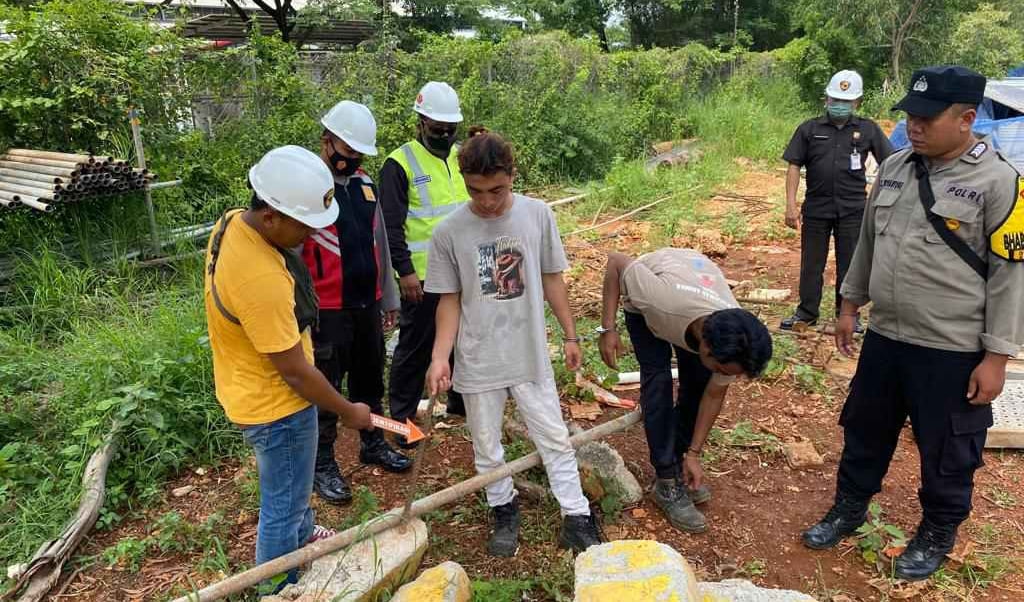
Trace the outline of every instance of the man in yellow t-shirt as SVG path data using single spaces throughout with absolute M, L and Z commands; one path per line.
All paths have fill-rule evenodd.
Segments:
M 246 441 L 255 451 L 260 484 L 260 507 L 255 560 L 260 564 L 295 550 L 311 541 L 334 533 L 315 524 L 310 506 L 317 438 L 317 406 L 337 413 L 350 429 L 370 428 L 370 410 L 365 404 L 348 402 L 313 365 L 310 328 L 316 321 L 317 305 L 309 272 L 293 248 L 300 245 L 315 230 L 334 222 L 339 209 L 333 202 L 333 177 L 319 157 L 306 149 L 290 145 L 269 151 L 249 172 L 249 182 L 254 192 L 250 208 L 227 213 L 216 225 L 207 252 L 204 292 L 217 398 L 231 421 L 241 428 Z M 293 570 L 279 586 L 298 579 Z

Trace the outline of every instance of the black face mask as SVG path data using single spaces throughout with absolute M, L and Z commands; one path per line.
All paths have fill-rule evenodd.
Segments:
M 362 159 L 356 159 L 347 157 L 332 149 L 332 153 L 329 159 L 334 171 L 336 175 L 347 177 L 353 175 L 361 165 Z M 337 167 L 342 164 L 341 168 Z
M 427 133 L 424 134 L 424 138 L 425 146 L 430 150 L 439 154 L 447 155 L 450 151 L 455 142 L 455 132 L 438 136 Z

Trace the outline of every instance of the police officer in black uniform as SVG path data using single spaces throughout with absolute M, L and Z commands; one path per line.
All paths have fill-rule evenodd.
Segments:
M 834 238 L 837 268 L 835 309 L 837 314 L 841 303 L 840 287 L 853 255 L 862 219 L 866 194 L 865 160 L 870 152 L 879 164 L 892 153 L 891 145 L 879 126 L 871 120 L 854 114 L 862 95 L 862 81 L 860 75 L 851 70 L 843 70 L 834 75 L 826 88 L 825 115 L 806 121 L 798 127 L 782 156 L 789 164 L 786 185 L 786 224 L 792 228 L 801 228 L 801 261 L 799 285 L 800 302 L 794 314 L 781 322 L 781 329 L 789 330 L 799 323 L 813 325 L 817 323 L 830 237 Z M 806 167 L 807 191 L 802 211 L 796 206 L 801 167 Z
M 971 129 L 985 89 L 985 77 L 961 66 L 923 68 L 912 75 L 910 92 L 894 107 L 907 112 L 907 129 L 912 148 L 899 151 L 882 164 L 871 193 L 853 262 L 842 286 L 843 300 L 835 337 L 839 351 L 850 355 L 856 310 L 871 301 L 870 323 L 840 422 L 844 429 L 844 447 L 838 469 L 835 503 L 822 520 L 803 533 L 804 544 L 815 549 L 830 548 L 862 525 L 870 498 L 879 491 L 905 422 L 909 415 L 921 462 L 920 501 L 924 514 L 913 539 L 895 562 L 895 576 L 909 580 L 925 579 L 938 569 L 955 542 L 957 528 L 970 513 L 974 473 L 981 464 L 987 429 L 993 424 L 991 403 L 1004 386 L 1006 360 L 1017 353 L 1024 338 L 1024 195 L 1018 171 L 984 138 L 976 138 Z

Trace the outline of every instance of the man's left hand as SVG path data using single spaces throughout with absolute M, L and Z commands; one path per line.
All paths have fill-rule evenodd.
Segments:
M 398 310 L 389 310 L 383 312 L 382 319 L 382 324 L 384 332 L 390 332 L 396 325 L 398 317 Z
M 568 341 L 564 343 L 563 351 L 564 349 L 565 363 L 566 369 L 571 372 L 574 372 L 580 369 L 582 361 L 582 353 L 578 342 Z
M 967 395 L 969 402 L 974 405 L 989 405 L 1001 392 L 1005 382 L 1007 356 L 987 353 L 981 363 L 975 368 L 970 377 Z
M 704 475 L 699 456 L 688 452 L 684 455 L 683 470 L 683 479 L 688 489 L 693 490 L 698 489 L 703 483 Z

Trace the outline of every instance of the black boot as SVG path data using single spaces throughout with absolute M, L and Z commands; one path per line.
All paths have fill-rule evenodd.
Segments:
M 909 581 L 917 581 L 926 579 L 934 573 L 944 563 L 946 555 L 954 548 L 957 526 L 935 526 L 924 519 L 919 526 L 917 532 L 904 551 L 895 561 L 895 577 Z
M 682 531 L 692 533 L 700 533 L 705 531 L 707 527 L 704 515 L 697 509 L 687 493 L 686 488 L 679 479 L 669 478 L 658 478 L 653 493 L 654 502 L 665 514 L 671 525 Z
M 342 476 L 336 462 L 332 459 L 326 462 L 317 464 L 314 476 L 314 491 L 326 502 L 337 505 L 348 504 L 352 499 L 352 493 L 348 484 Z
M 558 543 L 560 548 L 572 550 L 577 553 L 583 552 L 591 546 L 601 544 L 601 538 L 597 526 L 595 516 L 591 515 L 580 515 L 564 516 Z
M 493 556 L 502 557 L 513 557 L 518 549 L 518 535 L 520 523 L 520 517 L 517 497 L 510 502 L 501 506 L 493 507 L 494 521 L 494 528 L 487 545 L 488 553 Z
M 380 433 L 376 432 L 361 443 L 359 458 L 361 463 L 379 465 L 389 472 L 398 473 L 404 472 L 410 469 L 413 463 L 411 459 L 391 448 Z
M 798 324 L 803 324 L 802 328 L 814 326 L 818 323 L 816 319 L 806 319 L 801 317 L 797 313 L 780 321 L 780 330 L 794 330 Z
M 820 550 L 834 547 L 845 537 L 853 533 L 865 522 L 868 505 L 867 501 L 862 501 L 846 496 L 838 495 L 835 503 L 829 510 L 822 520 L 802 533 L 802 540 L 807 547 Z

